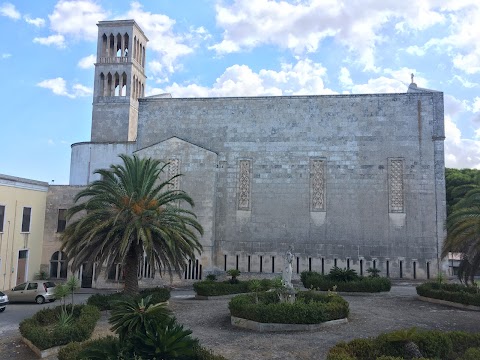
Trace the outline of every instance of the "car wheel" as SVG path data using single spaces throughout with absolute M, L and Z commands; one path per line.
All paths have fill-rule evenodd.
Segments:
M 0 308 L 0 313 L 5 311 L 6 307 L 2 307 L 4 308 Z
M 45 302 L 45 298 L 42 296 L 38 296 L 35 298 L 35 302 L 38 304 L 43 304 Z

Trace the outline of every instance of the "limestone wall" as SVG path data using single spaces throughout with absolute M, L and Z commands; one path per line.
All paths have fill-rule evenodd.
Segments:
M 364 270 L 375 263 L 385 276 L 388 261 L 389 276 L 398 277 L 402 267 L 402 277 L 413 277 L 413 266 L 417 277 L 426 277 L 428 271 L 431 277 L 436 274 L 438 249 L 443 239 L 443 225 L 445 214 L 445 194 L 443 174 L 443 93 L 415 93 L 407 94 L 189 99 L 140 99 L 137 147 L 144 148 L 175 136 L 218 154 L 215 225 L 216 265 L 222 269 L 238 267 L 242 270 L 258 271 L 269 272 L 281 270 L 283 263 L 282 255 L 290 243 L 294 244 L 300 271 L 310 268 L 320 271 L 322 262 L 326 271 L 337 261 L 337 266 L 349 266 L 360 270 L 360 259 Z M 402 186 L 401 194 L 391 194 L 395 186 Z M 393 201 L 402 201 L 402 208 L 392 208 Z M 392 159 L 401 173 L 393 174 Z M 325 167 L 314 174 L 315 164 Z M 320 195 L 323 202 L 320 207 L 315 203 Z

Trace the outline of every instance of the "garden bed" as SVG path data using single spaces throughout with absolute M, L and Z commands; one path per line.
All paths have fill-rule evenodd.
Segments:
M 244 293 L 250 292 L 253 284 L 257 284 L 257 289 L 261 291 L 269 290 L 274 286 L 275 280 L 265 279 L 260 280 L 256 280 L 238 281 L 233 283 L 230 281 L 212 281 L 210 280 L 200 281 L 193 284 L 194 289 L 196 293 L 198 299 L 208 299 L 208 297 L 228 295 Z
M 413 329 L 400 330 L 381 335 L 375 338 L 357 339 L 346 343 L 342 342 L 330 349 L 326 360 L 349 360 L 366 359 L 389 360 L 400 360 L 412 357 L 407 353 L 411 347 L 405 345 L 410 342 L 417 346 L 424 359 L 454 359 L 471 360 L 480 358 L 480 334 L 473 334 L 459 331 L 445 332 L 434 330 L 419 330 Z
M 95 294 L 90 296 L 87 301 L 87 304 L 95 306 L 101 310 L 111 310 L 113 302 L 120 300 L 127 296 L 122 292 L 117 293 L 103 294 Z M 144 297 L 150 295 L 152 296 L 152 300 L 154 303 L 167 302 L 170 298 L 170 290 L 167 288 L 162 288 L 159 287 L 155 288 L 149 288 L 141 290 L 137 297 Z
M 87 305 L 75 305 L 73 311 L 73 319 L 71 323 L 67 325 L 60 325 L 58 320 L 62 310 L 62 306 L 40 310 L 33 317 L 23 320 L 20 324 L 20 334 L 33 345 L 40 350 L 44 350 L 58 346 L 64 345 L 74 341 L 83 341 L 89 339 L 100 316 L 100 312 L 96 307 Z M 67 312 L 70 313 L 71 307 L 67 305 Z
M 435 299 L 453 303 L 476 307 L 480 307 L 480 290 L 475 287 L 471 287 L 459 284 L 443 284 L 436 282 L 428 282 L 416 287 L 417 294 L 422 297 Z M 473 308 L 469 308 L 473 310 L 480 310 Z
M 367 293 L 388 292 L 391 288 L 391 283 L 390 279 L 382 277 L 371 277 L 355 276 L 351 278 L 337 279 L 334 278 L 330 275 L 325 275 L 315 272 L 306 271 L 301 273 L 301 279 L 305 288 L 325 291 L 334 289 L 339 292 L 360 292 Z
M 297 292 L 295 303 L 281 302 L 276 291 L 251 294 L 244 294 L 234 297 L 229 303 L 229 309 L 232 317 L 249 320 L 260 323 L 275 324 L 318 324 L 329 321 L 348 318 L 349 308 L 348 302 L 338 295 L 334 294 L 325 295 L 307 291 Z

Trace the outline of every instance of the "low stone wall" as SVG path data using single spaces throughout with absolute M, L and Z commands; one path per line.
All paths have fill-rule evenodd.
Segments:
M 21 337 L 23 342 L 40 358 L 46 358 L 52 356 L 57 355 L 62 346 L 57 346 L 43 350 L 41 350 L 37 347 L 30 341 L 24 337 Z
M 462 304 L 445 300 L 438 299 L 427 297 L 422 296 L 418 296 L 419 300 L 443 305 L 450 306 L 466 310 L 476 311 L 480 311 L 480 307 L 479 306 L 469 305 Z
M 286 332 L 309 331 L 317 331 L 329 326 L 341 324 L 348 323 L 348 319 L 346 318 L 328 321 L 322 323 L 316 324 L 294 324 L 272 323 L 262 323 L 237 317 L 231 316 L 231 325 L 242 328 L 256 331 L 261 332 Z

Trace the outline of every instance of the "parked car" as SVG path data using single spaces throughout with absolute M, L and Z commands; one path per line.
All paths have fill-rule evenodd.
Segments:
M 43 304 L 47 300 L 51 302 L 55 301 L 55 297 L 54 293 L 55 283 L 49 281 L 41 280 L 34 280 L 36 281 L 31 281 L 17 285 L 13 289 L 4 291 L 8 298 L 10 303 L 17 302 L 35 302 L 39 304 Z
M 7 305 L 9 301 L 8 296 L 1 291 L 0 292 L 0 312 L 6 311 L 5 310 Z

